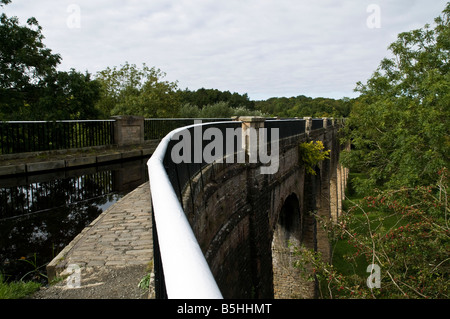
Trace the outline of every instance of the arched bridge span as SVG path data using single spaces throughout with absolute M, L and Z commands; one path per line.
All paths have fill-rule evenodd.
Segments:
M 154 225 L 156 292 L 159 297 L 183 298 L 312 298 L 316 295 L 314 283 L 304 281 L 293 264 L 293 245 L 306 247 L 321 251 L 324 258 L 330 258 L 330 247 L 327 236 L 317 224 L 317 217 L 335 220 L 339 214 L 348 172 L 339 163 L 339 154 L 342 148 L 338 141 L 339 131 L 343 121 L 328 119 L 310 119 L 268 120 L 253 117 L 204 125 L 199 124 L 174 131 L 163 140 L 149 162 L 150 183 L 154 216 Z M 307 173 L 299 155 L 299 144 L 309 141 L 321 141 L 330 152 L 330 158 L 321 162 L 314 168 L 316 174 Z

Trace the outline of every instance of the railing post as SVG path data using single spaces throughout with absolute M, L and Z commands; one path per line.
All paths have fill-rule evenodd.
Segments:
M 119 146 L 132 145 L 136 145 L 144 143 L 144 117 L 136 116 L 114 116 L 113 119 L 115 120 L 114 129 L 114 144 Z
M 238 120 L 242 122 L 242 147 L 245 151 L 245 153 L 249 158 L 249 163 L 256 163 L 258 154 L 259 129 L 264 127 L 265 117 L 253 116 L 242 116 L 234 118 L 234 120 Z
M 308 137 L 312 129 L 312 117 L 304 117 L 305 123 L 305 132 Z

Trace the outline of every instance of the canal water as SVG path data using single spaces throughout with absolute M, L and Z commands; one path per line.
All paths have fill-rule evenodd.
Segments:
M 46 283 L 46 271 L 45 266 L 78 234 L 105 210 L 124 196 L 148 180 L 148 176 L 146 164 L 147 158 L 133 160 L 101 166 L 70 170 L 59 171 L 46 174 L 21 176 L 10 178 L 0 178 L 0 275 L 5 280 L 36 280 Z

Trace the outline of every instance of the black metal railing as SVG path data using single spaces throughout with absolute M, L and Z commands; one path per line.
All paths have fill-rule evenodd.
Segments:
M 190 182 L 193 177 L 198 175 L 206 165 L 211 164 L 204 159 L 203 152 L 205 145 L 211 142 L 211 141 L 203 139 L 204 132 L 209 128 L 213 128 L 218 130 L 223 138 L 222 141 L 222 156 L 226 156 L 227 149 L 235 154 L 241 144 L 240 136 L 233 135 L 233 141 L 227 141 L 227 128 L 230 133 L 241 127 L 241 122 L 233 121 L 226 123 L 210 123 L 195 127 L 186 129 L 191 139 L 189 152 L 190 154 L 190 160 L 185 162 L 175 163 L 172 159 L 172 149 L 180 141 L 176 140 L 171 140 L 168 145 L 163 164 L 173 188 L 182 205 L 182 194 L 184 187 L 190 187 Z M 200 160 L 196 160 L 195 155 L 199 149 L 203 153 L 198 156 Z M 201 138 L 199 139 L 195 138 L 197 133 Z M 232 145 L 232 150 L 229 149 L 229 145 Z M 193 192 L 194 191 L 191 187 L 189 191 Z
M 144 122 L 144 139 L 147 140 L 157 139 L 161 139 L 174 129 L 195 124 L 197 120 L 197 122 L 207 123 L 225 121 L 231 121 L 231 118 L 151 118 L 147 118 Z
M 90 147 L 114 144 L 114 124 L 115 120 L 85 120 L 72 121 L 18 121 L 0 122 L 0 154 L 10 154 L 28 152 L 48 151 L 66 149 Z M 208 123 L 231 121 L 231 118 L 155 118 L 153 119 L 144 119 L 144 140 L 161 139 L 174 129 L 194 124 L 199 122 Z M 278 128 L 280 138 L 282 138 L 305 132 L 305 119 L 267 119 L 265 123 L 266 128 Z M 312 119 L 312 131 L 324 127 L 324 119 Z M 331 120 L 327 119 L 327 126 L 331 125 Z
M 271 120 L 265 121 L 264 126 L 267 130 L 267 141 L 270 142 L 271 140 L 271 129 L 275 128 L 278 129 L 279 134 L 279 138 L 281 139 L 301 134 L 305 133 L 306 121 L 303 119 L 285 119 L 281 120 Z
M 324 120 L 322 119 L 312 119 L 312 126 L 311 130 L 315 130 L 318 129 L 323 128 L 323 126 Z
M 0 154 L 8 154 L 66 149 L 89 147 L 114 144 L 114 120 L 88 120 L 86 121 L 18 121 L 0 122 Z
M 81 120 L 73 121 L 69 120 L 65 121 L 14 121 L 0 122 L 0 155 L 5 154 L 11 154 L 27 152 L 35 152 L 90 147 L 108 145 L 113 145 L 115 141 L 114 134 L 114 126 L 115 120 Z M 198 119 L 190 118 L 173 118 L 169 119 L 155 118 L 155 119 L 144 119 L 144 140 L 160 139 L 176 128 L 191 125 L 199 121 L 205 123 L 209 122 L 228 121 L 232 120 L 229 118 L 202 118 Z

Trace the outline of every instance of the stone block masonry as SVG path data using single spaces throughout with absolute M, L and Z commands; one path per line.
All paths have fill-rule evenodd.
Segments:
M 136 116 L 116 116 L 112 118 L 115 119 L 114 134 L 115 144 L 120 146 L 127 145 L 136 145 L 144 143 L 144 118 Z

